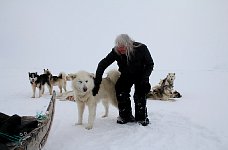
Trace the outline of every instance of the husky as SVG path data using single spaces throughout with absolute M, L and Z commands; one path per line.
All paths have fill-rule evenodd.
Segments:
M 48 75 L 46 74 L 44 74 L 38 75 L 37 72 L 34 72 L 30 73 L 29 71 L 29 79 L 32 87 L 33 95 L 32 93 L 32 98 L 35 98 L 35 95 L 36 87 L 39 88 L 39 97 L 43 96 L 41 95 L 44 94 L 44 87 L 46 83 L 47 85 L 51 96 L 52 93 L 51 90 L 51 86 Z
M 149 98 L 157 100 L 169 100 L 171 98 L 178 98 L 182 97 L 181 94 L 173 89 L 174 85 L 174 81 L 176 77 L 175 74 L 176 73 L 167 73 L 169 74 L 165 78 L 160 81 L 158 85 L 154 86 L 150 92 L 148 93 L 147 98 Z
M 53 91 L 53 86 L 58 86 L 60 90 L 60 93 L 62 93 L 62 90 L 63 88 L 66 93 L 67 89 L 66 90 L 67 83 L 67 76 L 64 72 L 60 72 L 58 76 L 53 76 L 51 72 L 47 69 L 44 69 L 44 74 L 47 74 L 48 75 L 51 86 L 51 90 Z
M 153 88 L 152 91 L 151 91 L 147 94 L 147 98 L 149 98 L 157 100 L 170 100 L 168 99 L 172 98 L 172 89 L 168 86 L 163 85 L 161 86 L 156 86 L 156 88 Z
M 117 101 L 115 91 L 115 84 L 121 73 L 116 70 L 112 70 L 110 71 L 109 71 L 106 78 L 103 78 L 100 87 L 98 94 L 95 96 L 92 95 L 92 91 L 94 87 L 94 75 L 95 74 L 84 71 L 80 71 L 76 73 L 72 74 L 69 74 L 70 77 L 72 81 L 73 96 L 77 104 L 78 110 L 78 121 L 75 125 L 82 125 L 83 118 L 83 114 L 85 106 L 86 104 L 88 107 L 89 113 L 87 126 L 85 128 L 89 130 L 93 128 L 93 126 L 96 114 L 96 108 L 97 104 L 101 99 L 105 109 L 105 113 L 103 117 L 107 117 L 108 116 L 109 104 L 110 103 L 117 108 Z M 69 92 L 67 95 L 69 96 Z

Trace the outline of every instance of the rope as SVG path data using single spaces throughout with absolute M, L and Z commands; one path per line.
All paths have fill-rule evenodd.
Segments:
M 16 143 L 20 144 L 20 143 L 22 140 L 22 136 L 12 135 L 12 136 L 2 132 L 0 132 L 0 136 L 2 136 L 2 137 L 7 139 L 8 140 L 12 142 L 16 142 Z
M 0 137 L 2 137 L 8 140 L 17 144 L 18 145 L 20 145 L 24 139 L 25 140 L 27 138 L 27 136 L 26 138 L 27 132 L 21 133 L 20 132 L 18 137 L 18 135 L 10 135 L 6 133 L 0 132 Z M 39 121 L 42 121 L 48 118 L 48 116 L 41 111 L 42 112 L 38 112 L 37 111 L 36 116 L 35 118 Z
M 37 112 L 36 115 L 36 119 L 40 121 L 47 119 L 47 115 L 45 114 L 43 114 L 42 110 L 41 112 Z

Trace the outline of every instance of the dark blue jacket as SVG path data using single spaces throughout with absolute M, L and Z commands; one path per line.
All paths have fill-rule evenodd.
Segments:
M 117 61 L 117 65 L 119 66 L 119 71 L 121 72 L 121 76 L 125 76 L 129 78 L 129 80 L 133 79 L 133 80 L 149 82 L 149 76 L 150 76 L 154 66 L 154 63 L 150 53 L 146 45 L 145 45 L 141 43 L 135 42 L 133 43 L 134 47 L 134 53 L 130 60 L 127 60 L 127 59 L 126 55 L 121 55 L 115 52 L 114 47 L 111 52 L 103 59 L 99 62 L 96 72 L 95 85 L 95 86 L 99 86 L 101 82 L 103 73 L 104 73 L 104 70 L 115 61 Z

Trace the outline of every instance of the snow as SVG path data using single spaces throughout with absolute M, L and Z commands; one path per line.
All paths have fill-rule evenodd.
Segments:
M 118 149 L 122 150 L 129 149 L 184 150 L 223 150 L 228 149 L 228 108 L 228 103 L 226 95 L 228 80 L 228 51 L 228 17 L 228 1 L 222 0 L 182 0 L 140 1 L 134 0 L 130 1 L 112 0 L 105 1 L 71 0 L 66 1 L 56 0 L 41 1 L 29 0 L 11 1 L 3 0 L 0 3 L 0 81 L 1 85 L 0 104 L 0 111 L 9 115 L 17 114 L 22 115 L 34 115 L 38 112 L 45 111 L 51 97 L 46 89 L 44 97 L 32 99 L 32 90 L 28 78 L 28 72 L 35 72 L 42 73 L 44 69 L 50 69 L 55 76 L 60 72 L 72 73 L 82 70 L 95 72 L 97 64 L 113 47 L 115 37 L 121 33 L 127 33 L 135 40 L 146 44 L 150 50 L 155 63 L 155 67 L 150 79 L 152 86 L 156 84 L 170 72 L 176 72 L 174 88 L 184 96 L 174 101 L 157 101 L 147 100 L 148 113 L 151 123 L 146 127 L 133 123 L 122 125 L 116 124 L 117 109 L 111 106 L 108 118 L 102 118 L 104 111 L 103 105 L 98 103 L 96 119 L 92 131 L 84 128 L 87 121 L 87 109 L 84 115 L 84 124 L 80 126 L 74 126 L 77 119 L 77 108 L 74 102 L 57 100 L 54 119 L 50 134 L 44 150 L 51 150 L 62 149 L 66 150 L 81 149 L 107 149 L 111 150 Z M 71 90 L 71 85 L 69 81 L 66 89 Z M 114 64 L 107 69 L 118 67 Z M 134 104 L 132 99 L 132 107 L 134 112 Z M 59 89 L 54 87 L 58 94 Z

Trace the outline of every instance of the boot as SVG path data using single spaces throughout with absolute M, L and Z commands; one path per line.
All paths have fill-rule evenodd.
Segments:
M 143 126 L 147 126 L 149 123 L 149 119 L 147 118 L 143 121 L 139 121 L 137 122 Z
M 122 94 L 117 95 L 118 105 L 119 113 L 119 117 L 117 119 L 117 123 L 121 124 L 125 124 L 129 122 L 134 122 L 135 120 L 135 119 L 132 114 L 131 102 L 129 96 L 130 98 L 130 94 L 120 93 Z
M 117 118 L 117 123 L 120 124 L 125 124 L 129 122 L 135 122 L 135 119 L 133 115 L 131 115 L 131 116 L 127 118 L 123 118 L 119 116 Z
M 149 119 L 146 117 L 148 117 L 147 113 L 146 102 L 146 97 L 140 97 L 136 95 L 134 95 L 135 105 L 135 121 L 136 121 L 140 124 L 144 126 L 147 126 L 149 123 Z

